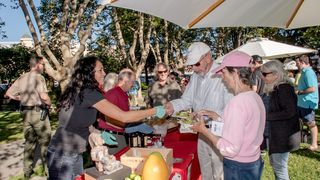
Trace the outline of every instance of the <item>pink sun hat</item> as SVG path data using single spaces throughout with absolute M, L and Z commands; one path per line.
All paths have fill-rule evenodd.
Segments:
M 224 58 L 221 64 L 221 65 L 211 71 L 215 74 L 219 72 L 224 68 L 227 67 L 250 67 L 250 62 L 252 61 L 252 57 L 246 53 L 245 53 L 241 51 L 233 51 L 229 53 L 224 57 Z

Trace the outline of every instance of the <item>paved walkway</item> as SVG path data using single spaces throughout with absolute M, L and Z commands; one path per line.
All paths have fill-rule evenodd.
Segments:
M 24 140 L 20 140 L 5 144 L 0 144 L 0 179 L 3 180 L 9 180 L 10 177 L 16 176 L 23 173 L 23 149 L 24 145 L 23 144 Z M 32 180 L 44 180 L 47 178 L 45 177 L 33 177 Z M 38 163 L 40 163 L 40 160 L 38 160 Z

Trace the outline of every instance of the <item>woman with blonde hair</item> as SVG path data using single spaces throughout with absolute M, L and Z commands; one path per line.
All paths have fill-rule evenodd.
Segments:
M 297 97 L 293 86 L 288 81 L 285 70 L 283 69 L 283 65 L 280 61 L 274 60 L 266 63 L 262 66 L 261 70 L 265 84 L 264 91 L 264 95 L 262 96 L 266 109 L 266 124 L 265 133 L 266 143 L 269 154 L 269 160 L 274 172 L 275 178 L 278 179 L 289 180 L 288 169 L 287 165 L 288 163 L 289 154 L 291 151 L 299 149 L 300 139 L 300 126 L 297 111 Z
M 107 74 L 104 79 L 103 90 L 106 92 L 114 87 L 115 87 L 116 83 L 117 85 L 118 79 L 118 74 L 111 72 Z

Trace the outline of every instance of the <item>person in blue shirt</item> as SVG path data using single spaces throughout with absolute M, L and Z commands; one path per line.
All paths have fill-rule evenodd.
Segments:
M 297 59 L 296 60 L 297 65 L 300 70 L 301 68 L 301 76 L 298 82 L 297 94 L 298 96 L 298 110 L 299 116 L 303 121 L 305 123 L 309 126 L 311 133 L 312 142 L 309 148 L 312 151 L 316 151 L 318 147 L 317 141 L 318 129 L 315 120 L 315 111 L 318 107 L 319 96 L 318 93 L 318 84 L 317 77 L 315 73 L 310 65 L 309 61 L 309 57 L 305 55 L 303 55 Z

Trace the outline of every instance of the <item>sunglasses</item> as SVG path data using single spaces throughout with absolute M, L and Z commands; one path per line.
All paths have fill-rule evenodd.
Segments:
M 274 72 L 261 72 L 261 73 L 265 78 L 268 74 L 272 74 Z
M 191 66 L 198 66 L 196 67 L 200 66 L 200 61 L 195 64 Z
M 163 71 L 159 71 L 156 73 L 160 74 L 167 73 L 167 70 Z

